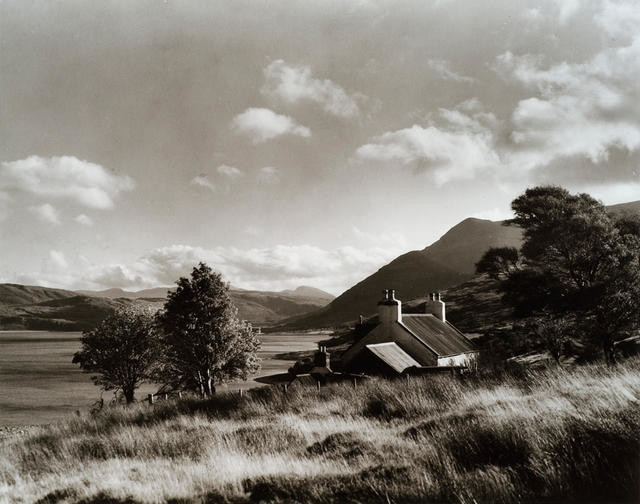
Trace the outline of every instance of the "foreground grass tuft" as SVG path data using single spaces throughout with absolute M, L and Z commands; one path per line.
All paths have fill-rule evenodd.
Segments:
M 557 368 L 500 378 L 473 377 L 463 381 L 442 377 L 392 381 L 374 380 L 359 386 L 336 386 L 321 390 L 293 388 L 286 394 L 275 388 L 257 389 L 242 397 L 228 393 L 209 400 L 186 400 L 110 410 L 95 417 L 75 418 L 0 442 L 0 502 L 124 504 L 171 502 L 177 504 L 272 502 L 329 503 L 347 502 L 400 503 L 435 502 L 637 502 L 640 498 L 640 360 L 634 359 L 614 368 L 592 365 L 568 370 Z

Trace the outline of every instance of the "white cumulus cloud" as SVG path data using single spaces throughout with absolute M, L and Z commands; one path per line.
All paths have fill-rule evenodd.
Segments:
M 68 269 L 68 263 L 65 256 L 63 252 L 55 250 L 50 250 L 48 258 L 49 264 L 54 269 Z
M 211 191 L 215 191 L 215 185 L 204 175 L 198 175 L 191 180 L 191 184 L 194 185 L 205 188 L 206 189 Z
M 7 191 L 17 191 L 35 196 L 71 200 L 91 208 L 108 209 L 113 207 L 115 198 L 122 192 L 132 190 L 135 185 L 133 180 L 127 176 L 116 175 L 108 171 L 100 165 L 68 156 L 44 158 L 37 156 L 31 156 L 22 160 L 0 163 L 0 189 Z
M 304 65 L 290 65 L 280 59 L 272 62 L 264 69 L 265 83 L 261 91 L 265 95 L 278 98 L 284 102 L 292 104 L 304 101 L 318 104 L 328 113 L 341 117 L 352 117 L 360 114 L 358 100 L 366 97 L 361 94 L 354 94 L 350 95 L 341 87 L 328 79 L 319 79 L 312 77 L 311 67 Z
M 310 245 L 278 245 L 271 247 L 244 249 L 233 247 L 218 247 L 210 249 L 185 245 L 172 245 L 155 249 L 130 264 L 115 264 L 93 268 L 85 275 L 84 282 L 103 287 L 140 288 L 172 284 L 181 276 L 187 276 L 198 262 L 203 261 L 219 272 L 235 286 L 248 289 L 279 290 L 304 285 L 311 285 L 338 293 L 361 280 L 398 255 L 399 250 L 374 247 L 363 249 L 348 246 L 329 250 Z
M 60 225 L 61 223 L 57 209 L 50 204 L 47 203 L 42 205 L 29 207 L 29 209 L 37 218 L 43 222 L 56 225 Z
M 456 72 L 451 68 L 451 64 L 448 60 L 433 58 L 427 60 L 427 63 L 430 68 L 435 71 L 438 76 L 442 79 L 456 82 L 471 83 L 475 81 L 475 79 Z
M 299 124 L 289 116 L 278 114 L 267 108 L 249 108 L 242 113 L 236 116 L 232 121 L 231 126 L 234 132 L 250 135 L 254 144 L 261 143 L 279 136 L 286 135 L 291 135 L 303 137 L 311 137 L 311 131 L 306 127 Z
M 511 136 L 516 148 L 512 158 L 512 164 L 527 168 L 546 165 L 556 159 L 577 156 L 586 157 L 596 164 L 608 160 L 610 149 L 639 150 L 640 143 L 640 31 L 629 45 L 605 49 L 582 63 L 570 63 L 566 62 L 545 66 L 539 58 L 526 55 L 519 56 L 508 52 L 499 57 L 497 69 L 505 78 L 517 81 L 533 91 L 533 96 L 520 100 L 511 116 L 513 130 Z
M 241 170 L 235 167 L 223 164 L 217 167 L 217 171 L 218 173 L 227 177 L 231 179 L 237 179 L 243 176 L 245 174 Z
M 281 180 L 281 176 L 280 172 L 276 167 L 267 166 L 260 169 L 258 173 L 257 179 L 259 184 L 278 184 Z
M 74 219 L 74 221 L 82 225 L 89 227 L 93 226 L 93 222 L 91 218 L 84 214 L 79 214 L 81 215 L 77 215 Z
M 418 125 L 384 133 L 356 149 L 356 157 L 361 160 L 400 165 L 411 165 L 419 171 L 426 171 L 432 174 L 436 182 L 440 184 L 457 179 L 470 179 L 480 171 L 500 165 L 500 158 L 494 146 L 494 138 L 493 129 L 497 122 L 492 114 L 479 111 L 468 111 L 478 107 L 476 101 L 463 102 L 456 110 L 440 109 L 440 115 L 444 122 L 438 125 L 432 124 L 425 127 Z

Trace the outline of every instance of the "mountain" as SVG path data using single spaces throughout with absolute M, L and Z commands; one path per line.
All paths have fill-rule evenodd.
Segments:
M 167 294 L 170 290 L 174 290 L 173 288 L 160 287 L 154 288 L 135 291 L 127 291 L 120 288 L 113 288 L 99 291 L 83 290 L 74 291 L 81 295 L 104 298 L 109 298 L 113 299 L 118 298 L 134 299 L 141 298 L 166 298 Z
M 102 319 L 119 307 L 134 303 L 134 301 L 125 299 L 113 300 L 105 298 L 98 298 L 80 295 L 71 291 L 34 286 L 28 286 L 13 284 L 0 284 L 0 329 L 9 330 L 53 330 L 76 331 L 91 329 Z M 148 302 L 141 302 L 145 304 L 153 304 Z
M 329 327 L 357 319 L 360 314 L 365 315 L 375 312 L 377 302 L 380 298 L 382 289 L 396 288 L 396 297 L 402 300 L 408 300 L 424 296 L 429 292 L 443 290 L 472 279 L 475 272 L 475 264 L 489 247 L 510 246 L 520 248 L 522 236 L 520 228 L 513 226 L 505 226 L 503 221 L 492 221 L 474 218 L 467 218 L 452 228 L 438 240 L 422 250 L 409 252 L 398 257 L 336 298 L 324 308 L 316 312 L 300 317 L 295 317 L 284 322 L 283 327 L 291 329 Z M 613 215 L 640 215 L 640 200 L 606 207 L 608 212 Z
M 66 290 L 35 286 L 28 286 L 8 283 L 6 284 L 0 284 L 0 305 L 15 305 L 34 304 L 42 302 L 49 301 L 56 299 L 62 299 L 77 296 L 74 292 Z
M 452 228 L 436 242 L 421 251 L 432 260 L 453 270 L 464 275 L 471 276 L 475 274 L 475 265 L 488 248 L 502 246 L 520 247 L 523 232 L 517 227 L 504 225 L 503 220 L 498 222 L 474 218 L 467 218 Z
M 302 286 L 292 290 L 285 290 L 278 292 L 244 290 L 231 287 L 231 298 L 238 309 L 238 317 L 259 326 L 276 324 L 286 318 L 298 316 L 315 311 L 329 303 L 335 297 L 317 288 Z M 145 299 L 164 300 L 169 292 L 176 288 L 160 287 L 136 291 L 127 291 L 116 288 L 99 291 L 76 291 L 80 294 L 103 298 L 140 300 Z
M 521 229 L 514 227 L 508 227 L 499 222 L 472 218 L 468 218 L 453 227 L 436 242 L 422 250 L 409 252 L 398 257 L 336 298 L 326 307 L 314 313 L 285 321 L 286 326 L 293 328 L 326 327 L 356 319 L 361 314 L 366 315 L 374 312 L 383 289 L 392 288 L 396 290 L 396 296 L 400 299 L 412 299 L 433 291 L 442 290 L 470 279 L 474 274 L 475 264 L 488 248 L 500 246 L 519 246 L 521 239 Z
M 326 300 L 327 303 L 335 299 L 335 296 L 320 289 L 308 286 L 300 286 L 293 290 L 285 290 L 279 291 L 280 294 L 305 298 L 311 299 Z
M 609 213 L 615 215 L 626 215 L 624 216 L 633 215 L 640 215 L 640 200 L 637 201 L 624 203 L 608 206 L 606 208 Z
M 142 290 L 133 292 L 120 289 L 110 289 L 99 291 L 72 291 L 35 286 L 29 286 L 14 284 L 0 284 L 0 329 L 11 330 L 29 329 L 34 330 L 56 330 L 77 331 L 90 329 L 105 317 L 119 307 L 138 305 L 150 306 L 157 310 L 162 307 L 168 293 L 171 289 L 164 287 Z M 238 310 L 238 316 L 258 326 L 272 325 L 286 318 L 303 315 L 325 306 L 334 297 L 323 291 L 309 287 L 300 287 L 292 291 L 272 292 L 252 291 L 236 289 L 231 289 L 231 297 Z

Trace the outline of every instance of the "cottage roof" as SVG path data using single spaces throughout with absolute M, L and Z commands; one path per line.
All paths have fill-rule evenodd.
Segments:
M 370 351 L 377 357 L 397 372 L 401 373 L 407 368 L 415 366 L 420 366 L 420 363 L 415 360 L 394 342 L 385 342 L 387 343 L 371 344 L 365 346 Z
M 476 351 L 472 343 L 458 330 L 448 322 L 444 322 L 430 314 L 404 314 L 402 318 L 402 323 L 406 328 L 439 356 L 447 356 Z

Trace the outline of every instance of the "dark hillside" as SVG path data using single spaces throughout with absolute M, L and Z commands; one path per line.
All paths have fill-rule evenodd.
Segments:
M 422 250 L 429 258 L 458 272 L 470 275 L 475 274 L 475 265 L 488 248 L 502 246 L 520 247 L 523 232 L 516 226 L 505 226 L 502 221 L 498 222 L 473 218 L 467 218 L 452 228 L 436 242 Z
M 58 299 L 62 299 L 77 296 L 75 292 L 59 289 L 36 286 L 30 286 L 6 283 L 7 284 L 0 284 L 0 305 L 16 305 L 33 304 Z
M 324 309 L 306 316 L 288 320 L 286 327 L 297 328 L 313 328 L 334 326 L 355 319 L 361 314 L 365 315 L 374 313 L 382 290 L 386 288 L 396 288 L 396 296 L 402 300 L 412 299 L 437 290 L 441 291 L 471 279 L 474 274 L 475 264 L 488 248 L 500 246 L 520 246 L 521 234 L 520 228 L 505 226 L 500 222 L 469 218 L 454 226 L 437 241 L 423 250 L 409 252 L 397 258 L 335 299 Z
M 624 203 L 613 205 L 606 207 L 609 213 L 615 215 L 636 215 L 640 214 L 640 200 L 637 201 Z
M 399 257 L 373 274 L 354 286 L 330 303 L 325 309 L 295 320 L 291 320 L 289 326 L 303 328 L 312 327 L 326 327 L 340 324 L 347 321 L 356 319 L 360 314 L 367 315 L 375 312 L 377 302 L 384 288 L 395 288 L 397 297 L 408 299 L 424 294 L 429 289 L 442 289 L 461 282 L 467 279 L 467 275 L 452 270 L 437 263 L 426 256 L 423 251 L 413 251 Z

